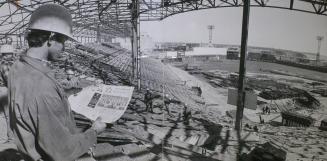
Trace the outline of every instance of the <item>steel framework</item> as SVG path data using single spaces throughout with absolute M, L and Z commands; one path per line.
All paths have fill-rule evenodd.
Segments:
M 133 16 L 135 7 L 132 6 L 134 0 L 3 0 L 0 3 L 0 37 L 15 35 L 21 37 L 28 22 L 30 16 L 34 9 L 40 5 L 46 3 L 55 3 L 63 5 L 71 10 L 74 21 L 74 35 L 77 37 L 91 38 L 95 39 L 97 35 L 97 31 L 100 30 L 101 35 L 105 37 L 116 37 L 114 36 L 126 37 L 132 35 L 132 19 L 138 16 Z M 155 21 L 164 19 L 175 14 L 198 10 L 213 8 L 239 7 L 243 6 L 243 0 L 135 0 L 139 4 L 139 17 L 140 21 Z M 251 0 L 250 5 L 252 7 L 264 7 L 286 9 L 322 15 L 327 15 L 327 0 Z

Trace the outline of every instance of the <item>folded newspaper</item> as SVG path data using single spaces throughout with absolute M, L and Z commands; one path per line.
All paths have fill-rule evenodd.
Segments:
M 97 117 L 102 117 L 102 121 L 108 123 L 112 123 L 116 121 L 124 114 L 131 99 L 134 87 L 126 86 L 115 86 L 100 84 L 98 85 L 90 86 L 85 88 L 80 92 L 75 95 L 71 95 L 68 99 L 70 103 L 72 110 L 94 121 Z

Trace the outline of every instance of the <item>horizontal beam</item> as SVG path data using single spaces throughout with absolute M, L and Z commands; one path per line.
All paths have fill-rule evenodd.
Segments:
M 126 24 L 130 23 L 132 18 L 131 11 L 131 7 L 132 0 L 112 0 L 108 1 L 90 0 L 61 0 L 56 2 L 62 4 L 71 10 L 73 16 L 74 22 L 82 22 L 80 23 L 75 23 L 77 28 L 93 23 L 94 25 L 101 24 L 109 30 L 115 28 L 122 32 L 130 31 L 130 27 Z M 140 7 L 140 21 L 156 21 L 161 20 L 170 16 L 191 11 L 215 8 L 242 7 L 244 2 L 241 0 L 171 0 L 166 3 L 161 3 L 164 1 L 146 0 L 138 0 Z M 327 16 L 327 0 L 255 0 L 251 0 L 251 7 L 260 7 L 284 9 Z M 14 15 L 18 17 L 20 13 L 24 19 L 40 5 L 55 2 L 52 0 L 25 0 L 27 1 L 22 1 L 18 4 L 11 2 L 13 1 L 0 2 L 0 6 L 6 4 L 15 6 L 17 10 L 21 10 L 21 13 L 15 12 L 10 15 L 9 13 L 4 13 L 0 14 L 0 24 L 6 25 L 7 25 L 6 21 Z M 26 25 L 25 23 L 15 21 L 13 24 L 13 28 L 9 31 L 5 30 L 1 31 L 1 25 L 0 26 L 0 34 L 10 34 L 14 32 L 22 31 Z M 306 6 L 301 7 L 302 3 Z

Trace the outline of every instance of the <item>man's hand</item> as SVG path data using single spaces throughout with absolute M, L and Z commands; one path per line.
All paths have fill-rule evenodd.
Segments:
M 97 133 L 98 134 L 104 131 L 106 127 L 106 123 L 105 123 L 101 121 L 101 117 L 98 117 L 95 121 L 95 123 L 94 121 L 91 127 L 91 129 L 95 130 Z

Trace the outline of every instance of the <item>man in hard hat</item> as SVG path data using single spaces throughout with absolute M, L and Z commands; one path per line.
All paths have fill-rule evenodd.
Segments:
M 75 74 L 73 70 L 69 69 L 67 70 L 66 71 L 66 77 L 67 75 L 66 79 L 65 79 L 60 82 L 64 89 L 68 89 L 75 88 L 78 86 L 79 80 L 76 76 L 75 78 Z
M 153 112 L 153 98 L 152 94 L 149 89 L 148 87 L 146 90 L 146 92 L 144 96 L 144 100 L 146 107 L 146 111 L 147 113 L 150 109 L 150 112 L 154 113 Z
M 11 142 L 12 140 L 13 135 L 11 130 L 9 126 L 9 118 L 8 99 L 8 93 L 7 91 L 8 83 L 7 83 L 9 71 L 11 66 L 13 62 L 13 57 L 14 51 L 11 45 L 5 44 L 1 46 L 0 51 L 2 58 L 1 56 L 0 69 L 0 108 L 3 110 L 7 126 L 7 138 L 6 143 Z
M 30 156 L 33 160 L 56 161 L 71 161 L 76 159 L 87 152 L 96 142 L 96 138 L 97 134 L 105 129 L 106 125 L 98 119 L 92 124 L 91 128 L 82 133 L 78 131 L 66 96 L 61 86 L 55 79 L 54 75 L 48 66 L 49 61 L 57 59 L 63 50 L 65 41 L 70 38 L 72 39 L 72 18 L 68 10 L 62 6 L 54 4 L 45 4 L 36 9 L 31 16 L 26 37 L 29 47 L 24 56 L 13 64 L 10 70 L 8 78 L 8 91 L 10 126 L 14 134 L 14 140 L 19 151 Z
M 166 93 L 164 100 L 164 106 L 169 116 L 172 116 L 171 113 L 169 106 L 172 101 L 172 98 L 167 94 Z

